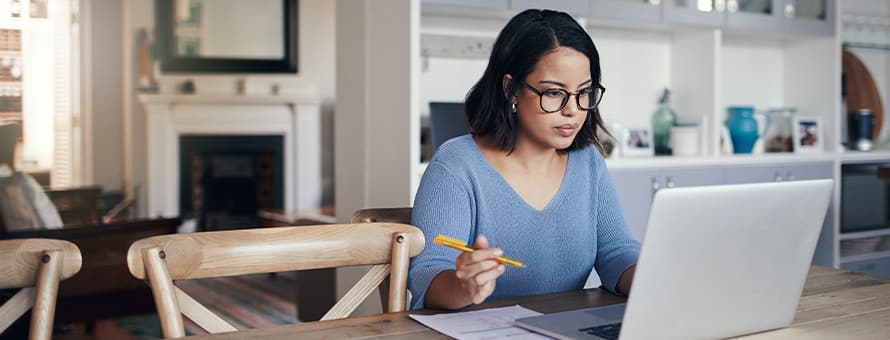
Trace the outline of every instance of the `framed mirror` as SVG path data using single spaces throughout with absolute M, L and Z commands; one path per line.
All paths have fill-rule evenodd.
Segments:
M 297 73 L 297 0 L 156 0 L 156 23 L 161 71 L 165 73 Z

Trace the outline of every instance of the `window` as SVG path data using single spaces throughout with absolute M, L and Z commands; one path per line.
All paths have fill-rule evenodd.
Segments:
M 75 184 L 75 170 L 77 130 L 79 79 L 79 43 L 78 0 L 0 0 L 0 120 L 18 122 L 22 127 L 22 143 L 17 154 L 16 168 L 26 171 L 49 171 L 52 186 L 66 186 Z

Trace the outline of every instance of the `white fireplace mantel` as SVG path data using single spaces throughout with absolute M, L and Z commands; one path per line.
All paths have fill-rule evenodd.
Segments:
M 286 96 L 193 94 L 189 95 L 140 95 L 139 99 L 145 109 L 148 128 L 147 133 L 148 156 L 147 167 L 148 180 L 147 189 L 149 215 L 169 217 L 179 216 L 179 137 L 183 135 L 279 135 L 283 137 L 284 189 L 284 208 L 286 213 L 294 214 L 303 211 L 313 211 L 319 209 L 322 195 L 321 182 L 320 123 L 321 119 L 320 100 L 317 96 L 299 94 Z

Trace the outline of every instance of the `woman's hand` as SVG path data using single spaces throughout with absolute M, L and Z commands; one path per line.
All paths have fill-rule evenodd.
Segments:
M 481 303 L 492 294 L 495 288 L 496 279 L 502 275 L 505 271 L 504 265 L 496 261 L 497 257 L 503 254 L 502 250 L 498 248 L 489 248 L 489 244 L 487 240 L 483 235 L 478 235 L 474 247 L 477 250 L 473 252 L 465 252 L 458 256 L 455 261 L 456 265 L 455 275 L 460 284 L 460 287 L 469 298 L 473 304 L 477 304 Z

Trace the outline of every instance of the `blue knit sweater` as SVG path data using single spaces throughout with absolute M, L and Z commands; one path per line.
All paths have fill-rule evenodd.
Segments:
M 413 296 L 411 306 L 415 309 L 423 308 L 425 295 L 430 283 L 440 272 L 454 268 L 458 251 L 431 242 L 439 233 L 473 243 L 478 234 L 486 235 L 491 246 L 503 249 L 505 255 L 525 262 L 525 268 L 507 266 L 506 271 L 497 281 L 495 290 L 488 300 L 582 289 L 591 269 L 595 268 L 605 288 L 614 292 L 621 274 L 638 260 L 640 245 L 629 233 L 615 189 L 601 154 L 593 147 L 570 152 L 565 176 L 558 192 L 543 210 L 537 210 L 520 197 L 482 154 L 471 135 L 463 135 L 442 144 L 424 173 L 414 204 L 412 223 L 422 229 L 426 238 L 425 251 L 411 261 L 408 284 Z

